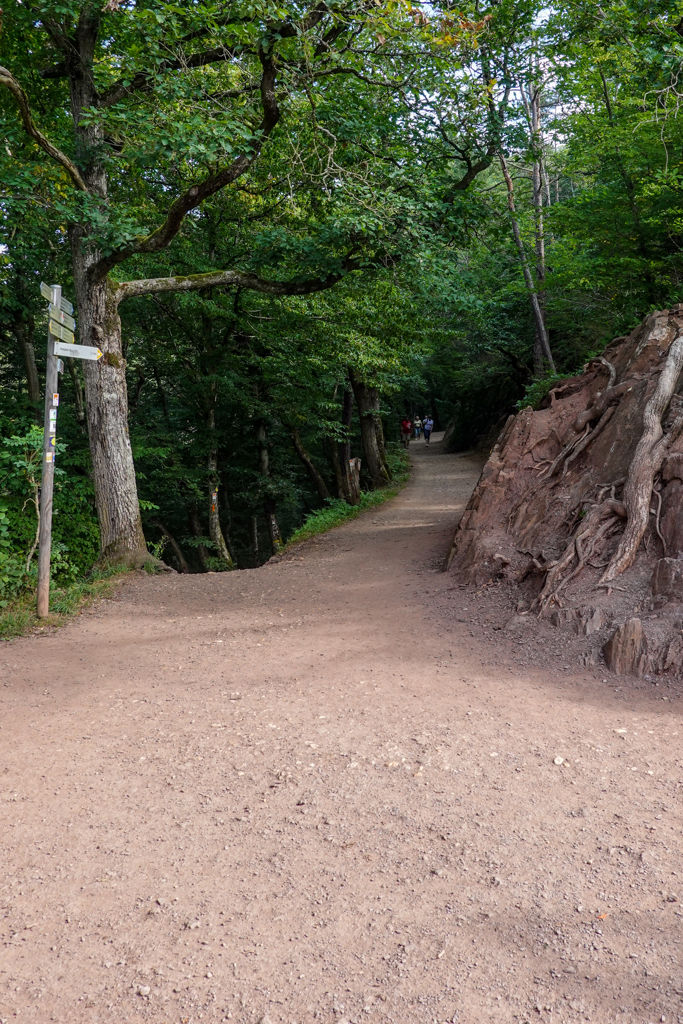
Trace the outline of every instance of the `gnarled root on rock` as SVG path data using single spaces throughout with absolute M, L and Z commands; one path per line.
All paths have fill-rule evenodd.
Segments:
M 617 549 L 601 579 L 602 583 L 612 581 L 632 565 L 640 543 L 648 526 L 654 477 L 661 468 L 664 457 L 683 429 L 683 417 L 678 417 L 667 435 L 663 436 L 661 419 L 669 404 L 683 367 L 683 335 L 679 335 L 672 343 L 655 389 L 645 408 L 643 416 L 643 432 L 632 459 L 623 496 L 627 515 L 626 528 Z
M 612 529 L 618 520 L 626 516 L 626 509 L 622 503 L 610 498 L 600 504 L 594 505 L 580 523 L 575 534 L 570 540 L 560 558 L 546 567 L 548 571 L 544 585 L 532 608 L 541 615 L 551 602 L 556 600 L 561 589 L 579 574 L 595 551 L 596 547 Z M 573 563 L 575 557 L 578 563 L 570 574 L 564 575 Z

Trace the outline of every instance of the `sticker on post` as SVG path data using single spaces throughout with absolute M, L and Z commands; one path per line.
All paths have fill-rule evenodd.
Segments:
M 59 394 L 57 393 L 53 393 L 52 399 L 52 403 L 56 408 L 59 404 Z
M 50 445 L 54 448 L 56 445 L 56 437 L 50 437 Z
M 49 433 L 52 434 L 56 434 L 56 422 L 55 420 L 51 420 L 49 424 Z
M 54 454 L 52 451 L 48 451 L 45 455 L 45 463 L 49 463 L 53 462 L 54 458 Z
M 56 420 L 57 418 L 57 409 L 55 408 L 50 408 L 48 411 L 50 420 Z

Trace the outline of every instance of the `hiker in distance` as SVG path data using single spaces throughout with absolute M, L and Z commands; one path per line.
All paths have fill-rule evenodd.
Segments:
M 424 437 L 426 445 L 429 445 L 430 440 L 430 436 L 433 429 L 433 421 L 429 413 L 423 422 Z
M 401 438 L 402 444 L 405 448 L 409 447 L 412 425 L 410 420 L 406 415 L 401 424 Z
M 414 435 L 415 439 L 419 439 L 421 435 L 422 421 L 418 415 L 413 422 L 414 431 Z

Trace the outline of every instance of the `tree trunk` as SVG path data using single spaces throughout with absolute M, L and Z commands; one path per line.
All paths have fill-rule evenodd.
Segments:
M 392 475 L 387 459 L 385 439 L 381 415 L 380 397 L 378 389 L 374 388 L 369 388 L 373 412 L 373 419 L 377 442 L 381 460 L 388 480 L 391 481 Z
M 361 499 L 360 480 L 361 460 L 358 458 L 352 458 L 348 464 L 348 473 L 350 493 L 349 502 L 352 505 L 358 505 Z
M 116 288 L 105 280 L 94 283 L 87 272 L 101 255 L 91 241 L 92 225 L 84 222 L 70 227 L 71 256 L 81 343 L 99 347 L 105 355 L 101 360 L 84 362 L 87 420 L 96 504 L 100 528 L 100 562 L 139 565 L 154 559 L 147 550 L 141 522 L 133 460 L 128 429 L 128 403 Z M 101 215 L 106 215 L 108 183 L 101 128 L 95 123 L 82 120 L 83 112 L 98 105 L 92 68 L 101 15 L 94 5 L 84 5 L 74 36 L 58 35 L 57 44 L 63 48 L 69 83 L 71 110 L 83 179 L 92 200 L 99 203 Z
M 531 136 L 531 146 L 533 154 L 532 179 L 532 190 L 535 219 L 536 272 L 538 300 L 542 318 L 545 325 L 545 279 L 546 275 L 544 226 L 543 219 L 543 150 L 541 132 L 541 94 L 539 86 L 533 87 L 528 99 L 524 83 L 520 81 L 520 90 L 524 104 Z M 542 334 L 536 321 L 533 354 L 534 373 L 539 377 L 543 371 L 544 342 Z
M 276 515 L 276 503 L 273 496 L 267 493 L 264 500 L 264 510 L 273 553 L 275 556 L 283 547 L 282 537 Z M 259 454 L 260 468 L 265 484 L 269 479 L 269 457 L 267 445 L 266 425 L 262 421 L 257 428 L 257 436 L 259 443 Z
M 21 311 L 17 310 L 14 317 L 13 330 L 18 343 L 25 369 L 29 399 L 36 407 L 36 414 L 38 422 L 42 422 L 42 412 L 40 408 L 41 392 L 35 358 L 33 339 L 34 327 L 32 317 L 27 324 Z
M 283 542 L 278 522 L 275 514 L 276 510 L 275 500 L 271 497 L 267 497 L 264 504 L 266 517 L 271 543 L 273 555 L 277 555 L 283 548 Z
M 376 412 L 372 395 L 373 389 L 363 382 L 358 380 L 353 370 L 349 369 L 349 375 L 358 408 L 366 463 L 374 488 L 378 489 L 386 485 L 390 478 L 382 458 L 379 447 L 375 420 Z
M 204 536 L 197 507 L 193 504 L 188 511 L 188 517 L 191 530 L 195 538 L 200 538 Z M 200 564 L 204 572 L 208 571 L 207 555 L 205 545 L 200 542 L 196 548 Z
M 341 467 L 344 496 L 349 504 L 357 504 L 350 476 L 351 445 L 350 440 L 350 431 L 353 413 L 353 392 L 347 388 L 344 392 L 342 407 L 341 423 L 346 439 L 338 444 L 338 450 Z
M 290 427 L 290 432 L 296 453 L 307 470 L 315 486 L 321 500 L 327 500 L 330 496 L 329 491 L 323 478 L 313 461 L 310 455 L 302 444 L 298 430 L 294 427 Z
M 499 157 L 508 192 L 508 206 L 513 234 L 532 308 L 534 319 L 535 329 L 538 334 L 543 352 L 553 373 L 555 372 L 555 366 L 548 338 L 543 314 L 529 266 L 517 219 L 514 198 L 514 186 L 508 170 L 506 161 L 501 152 Z
M 221 527 L 218 500 L 218 491 L 219 487 L 217 465 L 217 453 L 213 451 L 209 453 L 208 462 L 209 516 L 209 535 L 215 547 L 216 554 L 225 564 L 227 569 L 233 570 L 235 566 L 231 556 Z
M 80 250 L 81 232 L 75 229 L 72 233 L 73 267 L 79 318 L 79 339 L 82 344 L 97 346 L 104 352 L 103 358 L 97 361 L 83 361 L 87 402 L 86 410 L 96 504 L 100 527 L 100 562 L 109 564 L 122 563 L 138 566 L 152 559 L 146 547 L 140 515 L 134 466 L 128 428 L 128 412 L 125 364 L 122 353 L 121 328 L 114 288 L 105 281 L 94 285 L 87 279 L 88 260 Z
M 531 98 L 532 131 L 534 155 L 532 174 L 533 198 L 535 217 L 536 277 L 537 281 L 538 299 L 542 317 L 545 325 L 545 287 L 546 271 L 543 208 L 543 193 L 542 162 L 543 154 L 541 132 L 541 100 L 540 89 L 536 87 Z M 534 371 L 538 374 L 542 373 L 543 339 L 536 328 L 536 343 L 534 349 Z
M 160 530 L 162 534 L 168 541 L 178 561 L 181 573 L 189 574 L 191 571 L 180 546 L 164 524 L 160 520 L 155 520 L 153 524 Z
M 83 389 L 79 372 L 76 364 L 76 360 L 72 358 L 67 358 L 66 362 L 73 385 L 76 416 L 78 423 L 85 427 L 86 415 L 84 401 Z
M 346 499 L 348 495 L 344 485 L 345 478 L 342 473 L 342 468 L 339 453 L 339 447 L 333 438 L 326 437 L 324 440 L 325 449 L 334 477 L 337 497 L 342 500 Z
M 259 549 L 258 526 L 258 517 L 254 514 L 251 521 L 252 543 L 255 560 L 255 565 L 259 566 Z

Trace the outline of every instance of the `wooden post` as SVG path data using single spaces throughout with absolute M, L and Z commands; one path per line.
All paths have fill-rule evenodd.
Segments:
M 40 500 L 39 552 L 38 569 L 37 617 L 47 617 L 49 610 L 50 564 L 55 461 L 56 449 L 56 418 L 59 399 L 58 392 L 58 359 L 54 352 L 55 339 L 48 329 L 45 400 L 44 411 L 44 435 Z M 55 285 L 52 289 L 52 305 L 59 307 L 61 302 L 61 286 Z

